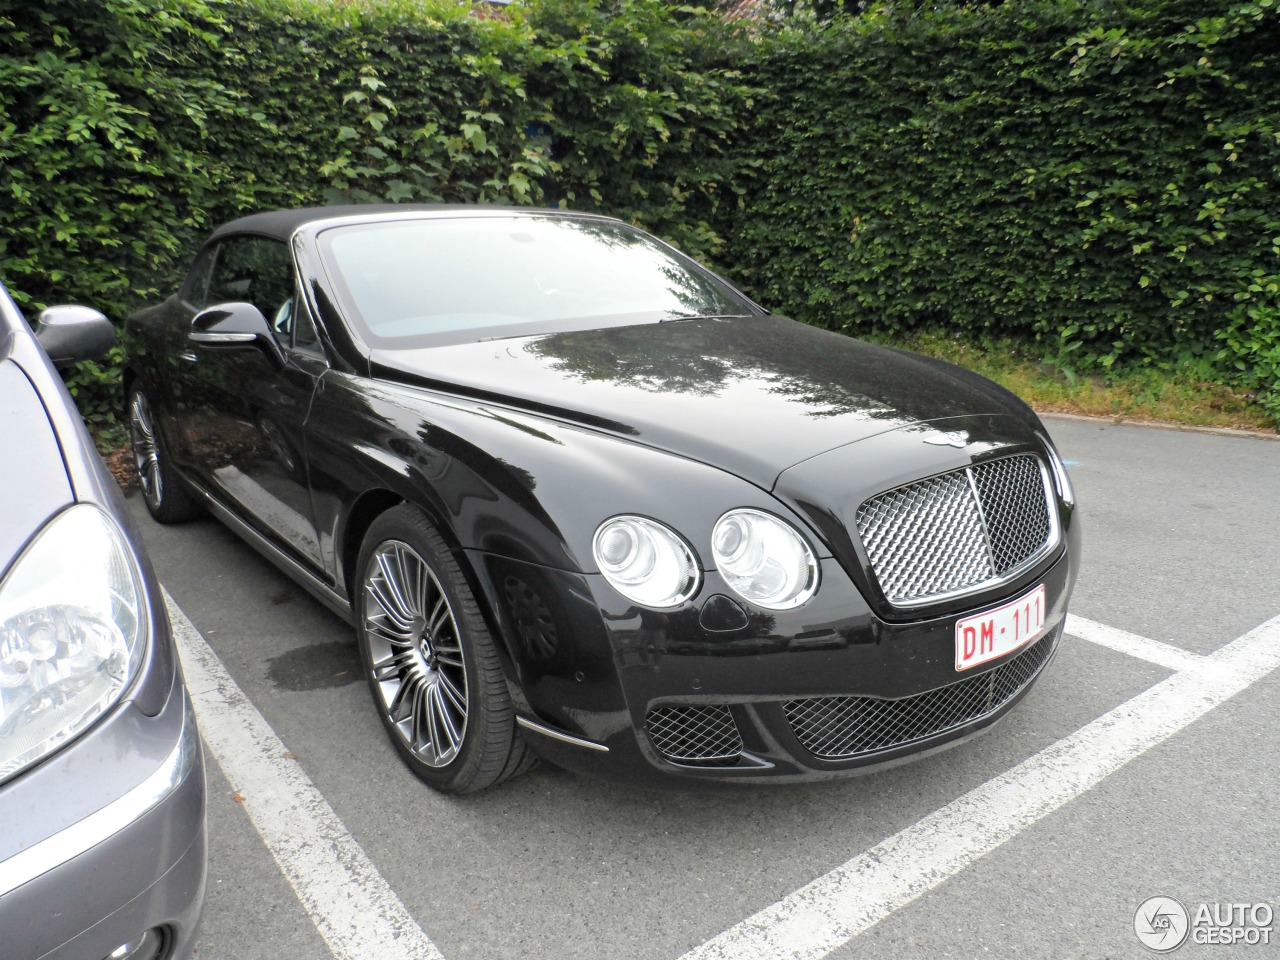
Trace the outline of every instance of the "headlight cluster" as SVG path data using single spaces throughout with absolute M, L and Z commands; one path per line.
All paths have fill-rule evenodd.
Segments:
M 662 608 L 679 605 L 697 592 L 702 577 L 691 548 L 671 529 L 655 521 L 635 516 L 621 516 L 608 521 L 597 530 L 594 540 L 595 559 L 605 577 L 625 597 L 643 605 Z
M 68 509 L 51 521 L 24 550 L 0 585 L 0 781 L 77 735 L 118 700 L 135 676 L 144 658 L 149 627 L 141 574 L 128 543 L 113 521 L 95 506 L 81 505 Z
M 713 528 L 711 550 L 716 566 L 731 589 L 755 605 L 774 610 L 790 609 L 804 603 L 818 588 L 818 566 L 814 554 L 801 534 L 785 521 L 762 511 L 743 508 L 725 513 Z M 636 516 L 618 516 L 599 526 L 593 541 L 593 555 L 603 575 L 623 596 L 646 607 L 667 608 L 678 606 L 698 593 L 702 576 L 692 547 L 674 530 L 654 520 Z
M 712 535 L 712 550 L 717 567 L 732 589 L 749 601 L 765 608 L 779 610 L 798 606 L 810 597 L 816 589 L 818 581 L 817 562 L 807 543 L 793 527 L 773 515 L 751 509 L 739 509 L 726 514 L 717 522 Z

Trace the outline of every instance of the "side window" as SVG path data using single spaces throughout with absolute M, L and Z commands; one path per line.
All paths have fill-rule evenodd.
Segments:
M 249 302 L 258 307 L 283 343 L 289 343 L 291 339 L 295 289 L 293 264 L 288 247 L 283 243 L 265 237 L 231 237 L 219 244 L 210 279 L 206 303 L 211 304 L 235 301 Z
M 198 310 L 202 309 L 210 303 L 208 296 L 210 280 L 216 257 L 216 248 L 207 247 L 199 255 L 189 274 L 181 296 L 183 300 Z
M 295 298 L 293 338 L 293 345 L 295 349 L 319 356 L 323 356 L 323 351 L 313 319 L 307 307 L 302 303 L 300 298 Z

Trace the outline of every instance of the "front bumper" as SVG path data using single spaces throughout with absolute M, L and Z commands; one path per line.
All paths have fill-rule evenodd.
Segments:
M 1055 656 L 1078 563 L 1078 533 L 1073 530 L 1058 553 L 1003 590 L 1007 600 L 1043 582 L 1047 600 L 1046 633 L 1037 642 L 961 675 L 954 670 L 956 619 L 998 605 L 989 598 L 970 608 L 903 622 L 886 621 L 871 610 L 835 559 L 822 560 L 822 588 L 803 609 L 772 614 L 750 613 L 745 628 L 710 632 L 702 612 L 711 595 L 734 595 L 713 571 L 691 607 L 664 614 L 621 604 L 612 609 L 598 579 L 489 558 L 485 587 L 503 606 L 502 635 L 508 638 L 516 707 L 537 750 L 557 764 L 588 775 L 660 785 L 675 779 L 706 781 L 816 780 L 848 775 L 904 761 L 963 741 L 988 729 L 1023 698 Z
M 177 681 L 159 714 L 150 718 L 131 701 L 120 705 L 84 737 L 0 788 L 0 821 L 7 825 L 0 846 L 0 933 L 6 956 L 48 960 L 103 960 L 124 944 L 135 943 L 149 931 L 157 931 L 164 960 L 190 956 L 203 902 L 206 870 L 205 779 L 198 734 L 186 689 Z

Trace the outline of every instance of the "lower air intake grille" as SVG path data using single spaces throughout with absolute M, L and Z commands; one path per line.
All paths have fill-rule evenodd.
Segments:
M 737 727 L 729 708 L 724 705 L 661 706 L 649 711 L 646 721 L 649 736 L 656 749 L 669 761 L 686 765 L 709 766 L 731 766 L 737 763 L 743 744 Z
M 847 759 L 898 746 L 941 733 L 985 716 L 1009 701 L 1032 680 L 1049 658 L 1059 632 L 1056 628 L 1019 656 L 995 669 L 922 694 L 894 700 L 865 697 L 831 697 L 798 699 L 784 702 L 784 712 L 796 737 L 809 752 L 822 759 Z

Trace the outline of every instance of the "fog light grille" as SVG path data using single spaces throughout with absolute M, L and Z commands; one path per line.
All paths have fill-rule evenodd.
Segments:
M 1050 492 L 1039 459 L 1031 455 L 1018 454 L 898 487 L 868 500 L 859 507 L 855 522 L 881 589 L 892 604 L 917 604 L 946 595 L 990 587 L 1010 577 L 1053 545 Z
M 846 759 L 911 743 L 944 732 L 994 712 L 1024 688 L 1048 661 L 1061 628 L 1055 629 L 1017 657 L 995 669 L 919 695 L 893 700 L 868 697 L 830 697 L 798 699 L 784 702 L 784 713 L 798 740 L 811 754 L 824 759 Z
M 655 748 L 669 761 L 686 765 L 713 766 L 730 766 L 736 763 L 744 746 L 736 724 L 728 707 L 724 705 L 683 705 L 659 707 L 649 711 L 646 720 L 649 737 Z

